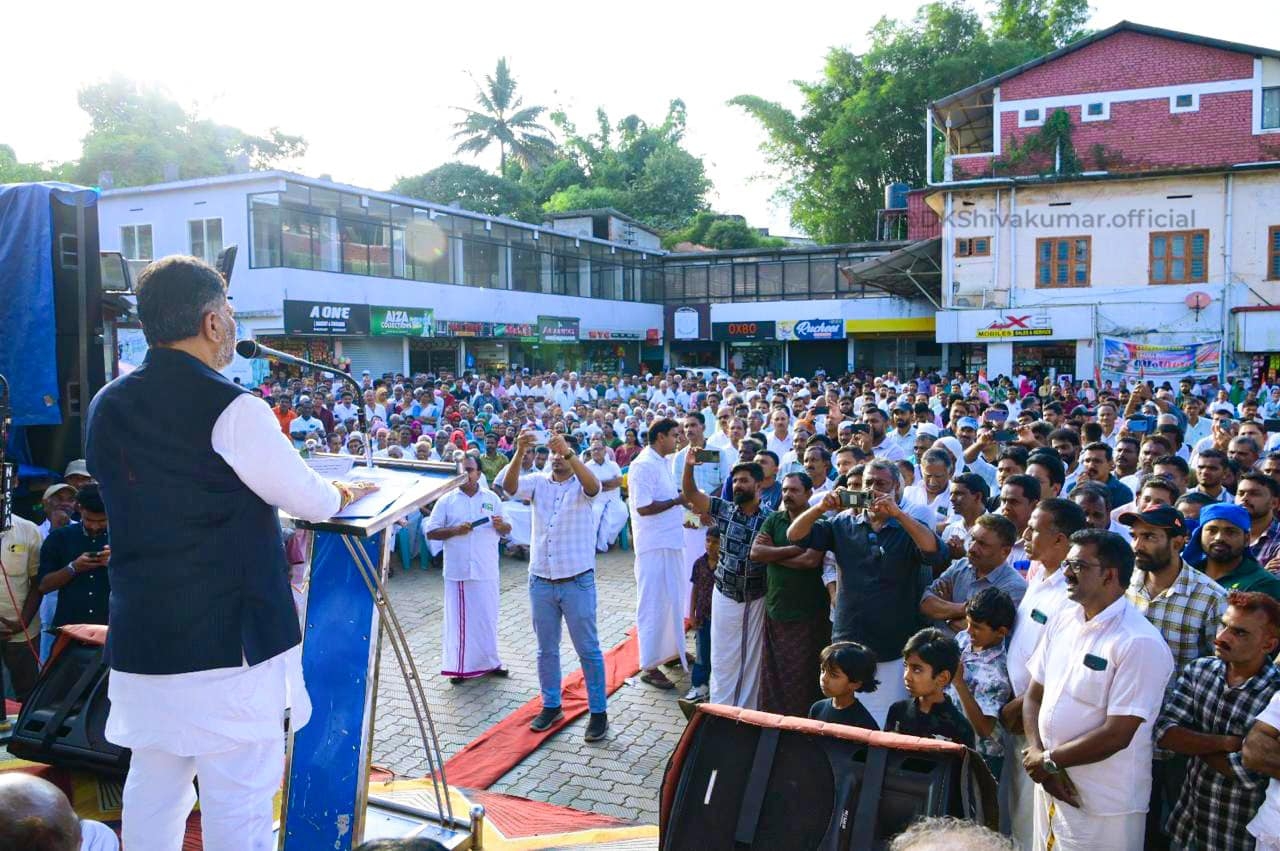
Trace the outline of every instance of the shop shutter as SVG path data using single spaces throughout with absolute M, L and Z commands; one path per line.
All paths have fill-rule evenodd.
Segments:
M 368 369 L 374 377 L 379 377 L 385 373 L 395 373 L 404 371 L 403 347 L 404 343 L 402 338 L 342 337 L 342 355 L 351 360 L 351 374 L 358 378 L 364 370 Z

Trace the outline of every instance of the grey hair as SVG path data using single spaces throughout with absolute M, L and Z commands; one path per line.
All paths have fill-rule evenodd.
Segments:
M 905 831 L 894 838 L 889 847 L 889 851 L 1017 851 L 1017 846 L 1009 839 L 977 823 L 953 818 L 940 818 L 933 817 L 922 819 L 914 823 Z
M 880 470 L 887 471 L 891 476 L 894 483 L 895 489 L 901 488 L 902 482 L 901 472 L 895 463 L 885 459 L 875 458 L 865 464 L 864 471 L 864 476 L 872 470 Z

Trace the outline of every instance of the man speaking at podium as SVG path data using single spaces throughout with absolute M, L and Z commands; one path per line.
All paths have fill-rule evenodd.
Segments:
M 283 776 L 285 707 L 291 704 L 294 729 L 305 724 L 311 710 L 302 681 L 299 625 L 291 594 L 276 505 L 307 521 L 327 518 L 374 487 L 326 482 L 305 465 L 264 401 L 219 374 L 234 358 L 235 324 L 224 281 L 214 268 L 192 257 L 172 256 L 148 265 L 136 281 L 138 312 L 150 350 L 142 366 L 102 388 L 90 406 L 86 458 L 112 518 L 111 593 L 106 654 L 111 669 L 106 739 L 133 750 L 123 796 L 123 841 L 128 851 L 177 851 L 182 845 L 186 819 L 197 797 L 191 783 L 198 778 L 205 851 L 265 851 L 272 846 L 273 799 Z

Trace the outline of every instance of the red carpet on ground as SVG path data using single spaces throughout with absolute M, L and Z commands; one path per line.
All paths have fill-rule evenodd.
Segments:
M 542 709 L 540 697 L 536 696 L 471 742 L 444 764 L 446 781 L 452 786 L 473 789 L 486 789 L 528 756 L 546 739 L 588 711 L 584 673 L 579 669 L 564 679 L 562 686 L 563 719 L 541 734 L 533 732 L 528 725 Z M 604 654 L 606 685 L 606 693 L 613 694 L 627 679 L 639 673 L 638 642 L 633 626 L 624 640 Z

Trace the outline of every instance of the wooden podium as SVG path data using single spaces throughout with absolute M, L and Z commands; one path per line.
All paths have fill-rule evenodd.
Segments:
M 394 523 L 410 515 L 416 522 L 420 507 L 434 501 L 466 480 L 451 463 L 374 459 L 377 476 L 394 476 L 405 489 L 391 504 L 366 517 L 354 517 L 311 523 L 284 516 L 296 529 L 312 531 L 302 610 L 302 667 L 313 710 L 308 724 L 288 734 L 285 783 L 281 806 L 280 847 L 287 851 L 348 850 L 364 840 L 374 716 L 383 636 L 386 632 L 406 677 L 412 699 L 421 694 L 415 668 L 384 596 Z M 429 836 L 450 848 L 470 849 L 484 812 L 454 817 L 442 779 L 437 779 L 438 818 L 425 817 L 411 835 Z M 439 747 L 425 706 L 417 713 L 430 764 L 439 772 Z

